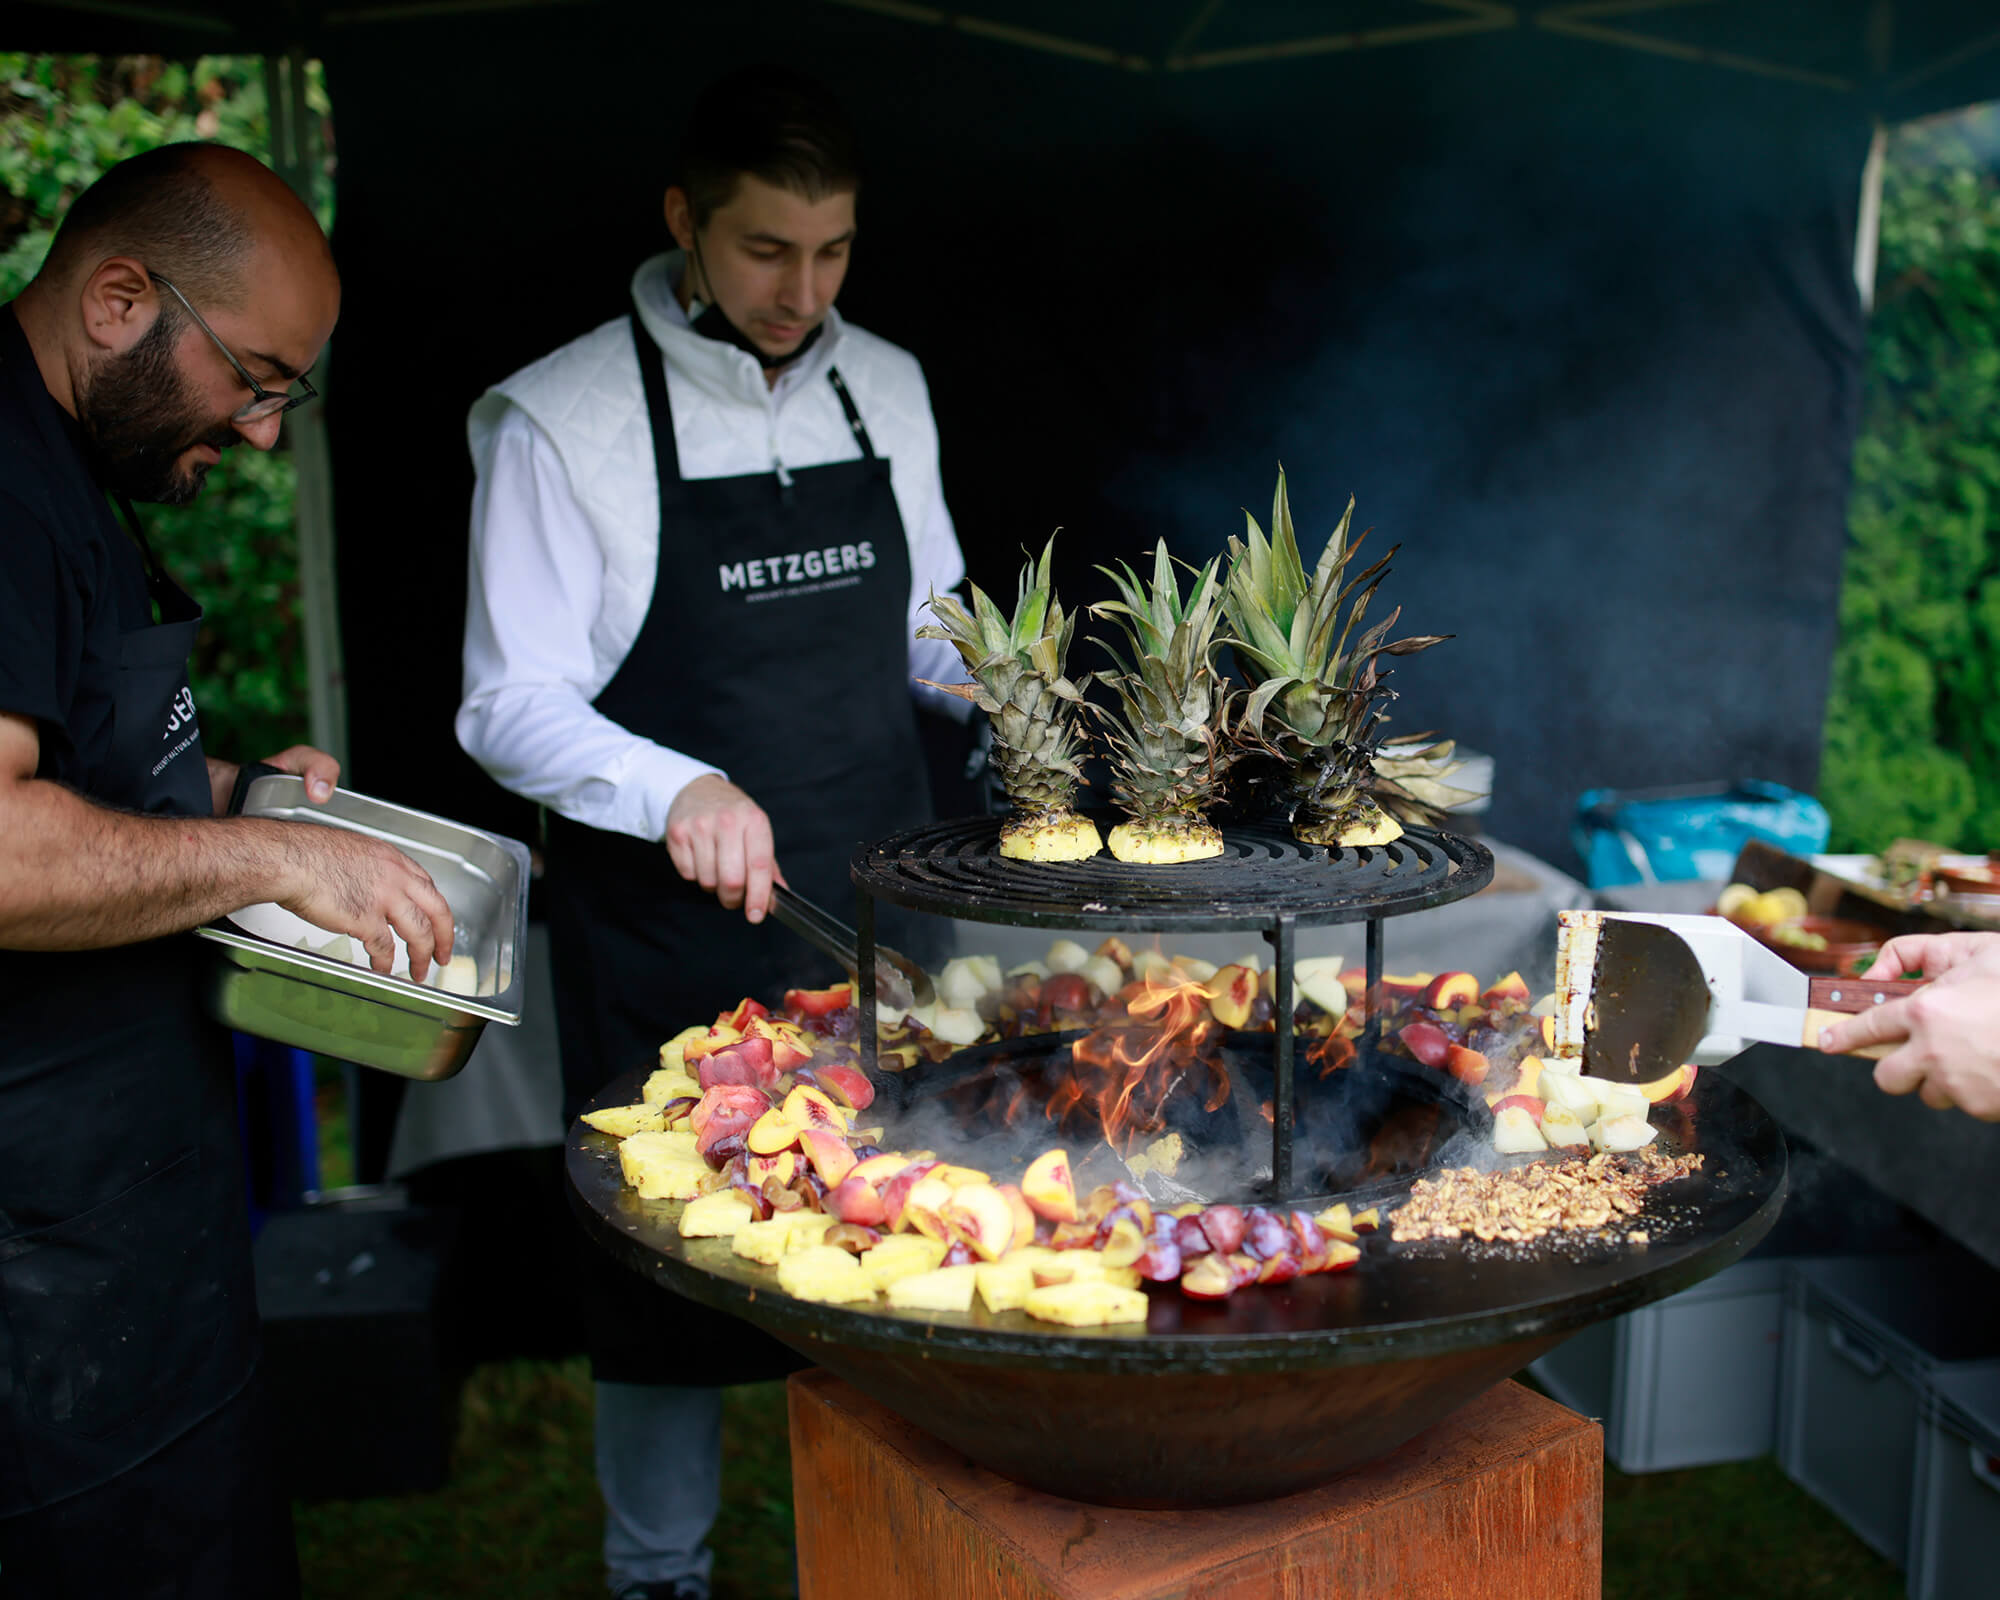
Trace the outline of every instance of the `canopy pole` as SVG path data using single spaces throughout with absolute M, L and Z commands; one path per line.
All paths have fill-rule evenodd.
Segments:
M 1888 129 L 1877 119 L 1862 174 L 1854 256 L 1854 276 L 1864 316 L 1871 313 L 1874 306 Z
M 347 701 L 339 626 L 330 458 L 325 414 L 333 390 L 330 351 L 314 375 L 322 400 L 292 412 L 286 427 L 296 478 L 295 522 L 307 682 L 307 717 L 311 743 L 348 765 Z M 319 153 L 316 123 L 306 100 L 307 62 L 303 48 L 295 46 L 283 55 L 264 57 L 272 166 L 309 207 L 313 199 L 313 177 Z

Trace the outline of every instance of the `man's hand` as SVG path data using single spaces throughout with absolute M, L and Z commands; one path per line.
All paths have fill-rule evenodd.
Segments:
M 393 933 L 401 936 L 408 949 L 411 980 L 422 982 L 433 961 L 441 965 L 451 960 L 454 930 L 451 910 L 425 869 L 388 843 L 343 829 L 300 822 L 283 823 L 289 891 L 277 902 L 313 925 L 355 937 L 368 952 L 372 969 L 386 975 L 392 968 L 395 950 Z
M 1891 1095 L 1917 1092 L 1925 1104 L 1939 1110 L 1956 1107 L 1981 1120 L 2000 1121 L 2000 933 L 1901 936 L 1885 944 L 1866 976 L 1892 979 L 1914 971 L 1931 980 L 1926 988 L 1847 1018 L 1823 1031 L 1819 1048 L 1835 1054 L 1879 1043 L 1896 1047 L 1877 1063 L 1874 1076 L 1878 1086 Z
M 683 786 L 670 807 L 664 844 L 678 873 L 716 895 L 726 909 L 743 908 L 749 923 L 759 923 L 769 909 L 772 884 L 786 881 L 776 864 L 772 831 L 768 817 L 747 793 L 720 777 L 705 774 Z
M 307 745 L 295 745 L 264 759 L 265 764 L 303 779 L 308 799 L 315 803 L 323 803 L 331 798 L 341 770 L 340 762 L 329 754 Z

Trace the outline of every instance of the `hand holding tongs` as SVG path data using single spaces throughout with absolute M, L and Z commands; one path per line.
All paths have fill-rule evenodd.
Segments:
M 841 963 L 850 976 L 858 978 L 858 932 L 783 885 L 773 883 L 771 909 L 774 916 L 787 927 Z M 905 1009 L 933 1004 L 936 997 L 932 980 L 920 965 L 892 948 L 878 944 L 875 948 L 876 993 L 884 1006 Z

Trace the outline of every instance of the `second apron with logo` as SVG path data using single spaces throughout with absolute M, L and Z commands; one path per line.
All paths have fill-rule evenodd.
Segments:
M 836 370 L 829 375 L 862 450 L 862 459 L 778 473 L 685 481 L 680 473 L 661 353 L 634 318 L 633 327 L 652 425 L 661 498 L 658 564 L 650 608 L 631 651 L 593 706 L 632 732 L 721 768 L 770 815 L 779 865 L 795 890 L 842 915 L 854 904 L 848 865 L 856 846 L 929 818 L 928 786 L 909 688 L 907 608 L 911 581 L 906 538 L 888 474 Z M 677 874 L 663 845 L 549 818 L 545 884 L 568 1119 L 611 1078 L 655 1061 L 662 1041 L 750 996 L 774 1003 L 786 985 L 835 981 L 826 960 L 769 920 L 756 927 Z M 704 1385 L 757 1381 L 800 1366 L 799 1358 L 746 1324 L 655 1287 L 591 1247 L 585 1301 L 594 1371 L 599 1380 Z M 884 910 L 883 940 L 916 933 Z

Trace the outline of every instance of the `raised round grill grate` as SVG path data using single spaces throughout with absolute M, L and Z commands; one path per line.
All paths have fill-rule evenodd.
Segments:
M 987 923 L 1126 931 L 1176 928 L 1195 932 L 1268 929 L 1279 917 L 1313 925 L 1386 918 L 1457 900 L 1487 885 L 1493 874 L 1492 854 L 1476 840 L 1416 827 L 1389 845 L 1330 849 L 1300 844 L 1283 827 L 1251 825 L 1224 829 L 1225 853 L 1205 861 L 1155 866 L 1123 864 L 1106 852 L 1083 862 L 1045 864 L 1014 861 L 999 855 L 999 818 L 960 818 L 906 830 L 856 852 L 850 868 L 854 884 L 874 897 L 913 910 Z

